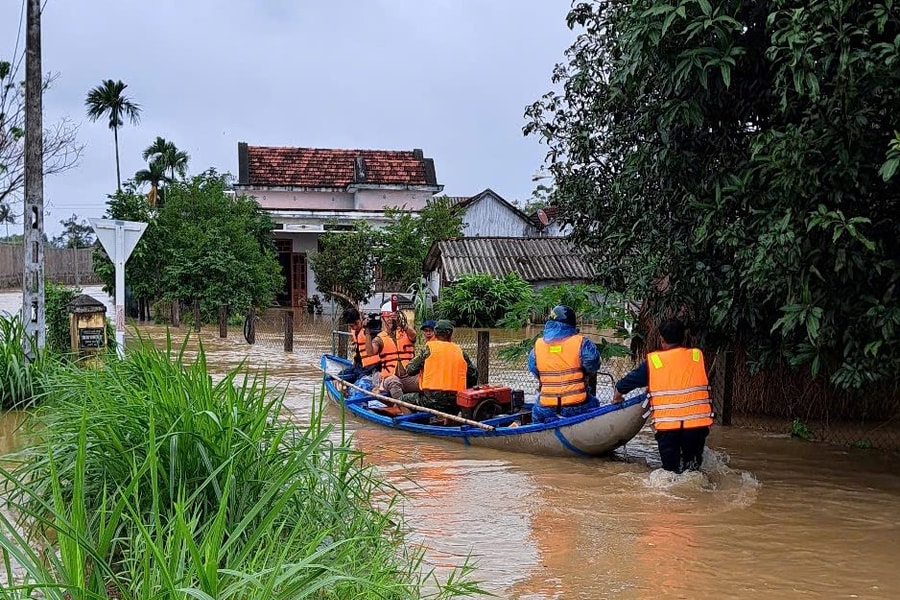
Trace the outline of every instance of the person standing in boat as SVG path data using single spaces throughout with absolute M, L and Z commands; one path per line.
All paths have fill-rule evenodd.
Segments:
M 661 350 L 649 353 L 646 359 L 617 383 L 612 402 L 621 403 L 625 395 L 636 388 L 647 387 L 650 402 L 650 423 L 654 430 L 663 468 L 676 473 L 699 470 L 702 464 L 705 441 L 713 421 L 713 413 L 703 353 L 700 349 L 684 347 L 685 327 L 679 319 L 668 319 L 658 327 L 663 344 Z
M 421 391 L 417 404 L 455 415 L 459 412 L 457 401 L 457 394 L 477 382 L 477 370 L 473 362 L 460 346 L 452 341 L 453 325 L 449 320 L 438 320 L 434 326 L 435 337 L 427 341 L 425 347 L 407 366 L 407 374 L 418 375 L 418 386 Z
M 575 311 L 570 307 L 560 304 L 552 309 L 545 324 L 543 334 L 536 342 L 528 357 L 528 369 L 539 379 L 539 394 L 532 411 L 532 422 L 539 423 L 579 414 L 599 407 L 599 402 L 587 385 L 586 377 L 596 373 L 601 365 L 599 351 L 593 342 L 577 331 Z
M 365 325 L 361 314 L 357 308 L 349 307 L 342 313 L 342 322 L 346 324 L 350 331 L 353 350 L 353 366 L 346 369 L 339 374 L 340 379 L 353 383 L 361 377 L 377 373 L 380 367 L 380 357 L 376 354 L 370 354 L 367 349 L 368 345 L 367 339 L 370 339 L 372 334 L 370 328 Z
M 393 397 L 399 399 L 402 394 L 419 391 L 417 377 L 408 375 L 406 371 L 406 366 L 413 357 L 416 338 L 416 330 L 409 326 L 404 314 L 399 311 L 391 312 L 391 306 L 386 303 L 381 310 L 382 330 L 376 337 L 367 339 L 367 352 L 371 355 L 378 355 L 380 362 L 381 388 Z

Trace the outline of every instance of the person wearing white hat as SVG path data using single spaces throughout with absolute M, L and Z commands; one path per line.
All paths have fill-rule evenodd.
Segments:
M 418 391 L 417 378 L 406 374 L 406 366 L 414 355 L 414 348 L 417 335 L 415 329 L 408 325 L 405 315 L 400 311 L 392 311 L 392 302 L 387 302 L 381 307 L 382 325 L 382 331 L 375 337 L 367 340 L 367 352 L 371 355 L 379 355 L 381 362 L 380 372 L 383 390 L 389 390 L 389 383 L 395 388 L 402 387 L 404 394 L 408 391 Z

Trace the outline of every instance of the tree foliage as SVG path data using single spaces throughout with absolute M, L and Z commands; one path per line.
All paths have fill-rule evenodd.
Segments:
M 167 189 L 166 201 L 160 210 L 157 224 L 164 235 L 161 281 L 168 300 L 200 299 L 201 311 L 208 315 L 214 315 L 222 304 L 229 304 L 235 312 L 243 312 L 251 306 L 267 306 L 284 282 L 276 256 L 272 234 L 274 223 L 253 198 L 245 195 L 231 197 L 225 194 L 226 178 L 211 170 L 182 183 L 170 184 Z
M 251 305 L 268 306 L 283 282 L 271 235 L 273 222 L 251 197 L 243 196 L 232 197 L 226 193 L 226 177 L 211 169 L 188 180 L 169 184 L 166 203 L 156 211 L 151 209 L 145 198 L 132 184 L 109 198 L 108 218 L 148 222 L 148 227 L 128 261 L 128 282 L 134 296 L 151 300 L 186 301 L 199 300 L 202 313 L 208 318 L 216 314 L 221 305 L 228 304 L 233 312 L 245 312 Z M 115 271 L 102 250 L 95 257 L 95 269 L 111 290 Z
M 118 131 L 124 124 L 126 117 L 132 124 L 136 124 L 140 121 L 141 107 L 125 95 L 124 91 L 128 86 L 120 80 L 116 81 L 108 79 L 89 91 L 86 97 L 85 105 L 88 118 L 94 122 L 106 116 L 108 125 L 114 134 L 115 154 L 116 160 L 117 190 L 121 188 L 121 182 L 118 140 Z
M 79 219 L 78 215 L 73 213 L 70 218 L 58 221 L 63 227 L 63 231 L 52 239 L 51 243 L 54 247 L 61 248 L 88 248 L 94 244 L 95 238 L 93 227 L 84 219 Z
M 517 329 L 533 324 L 546 322 L 549 313 L 555 306 L 566 305 L 573 309 L 582 325 L 590 323 L 595 330 L 604 334 L 596 342 L 603 360 L 618 356 L 627 356 L 631 349 L 619 342 L 628 338 L 628 332 L 623 325 L 629 317 L 626 304 L 619 294 L 612 293 L 594 284 L 568 284 L 548 285 L 536 290 L 531 289 L 512 304 L 497 325 L 504 328 Z M 540 330 L 519 343 L 501 348 L 499 356 L 506 360 L 517 360 L 527 355 L 544 331 Z
M 760 365 L 779 360 L 810 367 L 813 377 L 824 372 L 840 387 L 856 387 L 878 380 L 895 380 L 900 363 L 900 299 L 898 295 L 900 228 L 898 220 L 900 145 L 900 12 L 891 0 L 863 3 L 837 0 L 775 1 L 639 1 L 578 2 L 568 14 L 568 24 L 581 32 L 552 77 L 562 90 L 551 92 L 528 108 L 526 132 L 538 135 L 549 145 L 548 161 L 557 186 L 554 199 L 573 228 L 573 240 L 595 250 L 602 285 L 650 301 L 657 311 L 680 312 L 702 330 L 710 347 L 739 342 Z
M 381 267 L 382 276 L 385 280 L 395 283 L 402 289 L 407 289 L 417 283 L 422 275 L 422 269 L 425 257 L 432 243 L 437 240 L 462 237 L 463 216 L 462 211 L 456 209 L 445 196 L 432 198 L 421 211 L 415 213 L 403 208 L 385 208 L 385 215 L 388 221 L 384 228 L 375 231 L 374 239 L 376 260 Z
M 149 162 L 146 168 L 136 171 L 133 178 L 134 183 L 138 185 L 149 184 L 150 190 L 147 196 L 149 204 L 155 208 L 157 200 L 161 195 L 160 187 L 165 184 L 171 181 L 170 177 L 166 174 L 167 170 L 165 165 L 160 159 L 154 159 Z
M 0 205 L 9 206 L 21 200 L 25 177 L 24 161 L 25 151 L 24 145 L 25 125 L 25 95 L 24 84 L 14 80 L 16 74 L 12 64 L 6 61 L 0 61 Z M 43 134 L 43 171 L 45 176 L 64 172 L 76 166 L 84 147 L 77 142 L 77 126 L 65 117 L 45 127 Z M 55 79 L 54 75 L 47 75 L 43 84 L 44 91 L 50 88 Z
M 328 300 L 338 300 L 343 306 L 357 305 L 366 301 L 374 292 L 374 276 L 375 258 L 373 253 L 374 231 L 365 221 L 357 221 L 350 231 L 332 228 L 319 237 L 319 251 L 308 256 L 309 263 L 314 272 L 316 287 Z
M 168 180 L 175 180 L 176 176 L 180 178 L 184 178 L 187 172 L 187 168 L 190 158 L 188 153 L 178 149 L 175 143 L 160 136 L 159 136 L 142 152 L 142 158 L 149 163 L 159 163 L 164 169 L 168 171 Z
M 59 354 L 63 354 L 71 351 L 70 326 L 67 305 L 83 292 L 81 288 L 58 285 L 50 281 L 45 281 L 45 307 L 47 332 L 46 339 L 48 349 Z
M 174 143 L 159 136 L 142 152 L 142 158 L 149 163 L 147 168 L 135 172 L 134 181 L 139 184 L 149 183 L 151 188 L 147 198 L 152 207 L 164 201 L 165 190 L 161 187 L 174 181 L 177 177 L 182 179 L 186 176 L 188 163 L 190 158 L 187 152 L 179 150 Z

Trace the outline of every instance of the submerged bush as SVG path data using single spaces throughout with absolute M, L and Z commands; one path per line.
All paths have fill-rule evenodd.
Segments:
M 76 287 L 72 288 L 58 285 L 48 280 L 45 284 L 45 314 L 47 335 L 46 337 L 48 349 L 61 353 L 71 352 L 71 344 L 69 318 L 67 307 L 68 303 L 81 294 L 82 290 Z
M 496 278 L 490 275 L 477 273 L 464 275 L 459 281 L 442 289 L 440 299 L 435 305 L 435 311 L 439 317 L 451 320 L 457 326 L 484 327 L 494 327 L 512 306 L 522 298 L 529 298 L 533 296 L 532 287 L 521 276 L 514 272 L 506 275 L 502 278 Z
M 28 581 L 0 592 L 0 598 L 25 596 L 40 587 L 46 597 L 201 598 L 419 598 L 422 594 L 421 551 L 406 549 L 391 503 L 384 510 L 374 508 L 374 498 L 394 496 L 345 441 L 332 442 L 332 429 L 315 418 L 307 430 L 281 418 L 283 397 L 268 386 L 264 376 L 244 376 L 237 368 L 215 383 L 208 374 L 203 350 L 192 363 L 169 343 L 162 351 L 147 344 L 93 371 L 67 367 L 52 377 L 49 399 L 33 417 L 35 445 L 17 454 L 12 472 L 3 471 L 11 503 L 22 516 L 20 525 L 28 532 L 28 542 L 17 540 L 10 522 L 0 529 L 0 543 L 29 569 Z M 455 575 L 434 596 L 448 598 L 477 589 Z M 55 538 L 58 553 L 35 551 Z

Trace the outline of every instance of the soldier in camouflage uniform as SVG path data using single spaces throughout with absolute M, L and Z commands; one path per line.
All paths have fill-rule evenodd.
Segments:
M 449 320 L 439 320 L 435 325 L 435 338 L 427 343 L 424 349 L 407 364 L 407 375 L 419 375 L 419 385 L 422 391 L 411 401 L 419 405 L 455 415 L 459 412 L 456 400 L 457 392 L 474 385 L 477 380 L 477 369 L 467 354 L 463 352 L 459 346 L 451 341 L 453 327 Z M 445 389 L 428 389 L 437 386 Z

